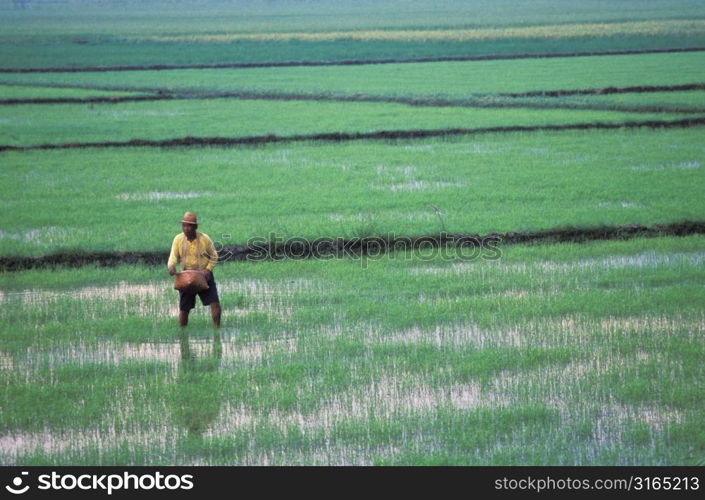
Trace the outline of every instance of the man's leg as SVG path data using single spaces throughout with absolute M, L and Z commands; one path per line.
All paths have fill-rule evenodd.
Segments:
M 188 322 L 189 311 L 180 310 L 179 313 L 179 323 L 181 327 L 183 327 L 187 326 Z
M 210 305 L 213 323 L 216 329 L 220 329 L 221 317 L 221 310 L 217 288 L 212 271 L 208 279 L 209 289 L 199 293 L 203 305 Z
M 216 328 L 220 328 L 221 314 L 221 312 L 220 303 L 216 301 L 216 302 L 210 302 L 211 314 L 214 325 Z
M 182 328 L 188 325 L 188 318 L 190 311 L 195 305 L 195 294 L 187 294 L 180 291 L 179 310 L 179 323 Z

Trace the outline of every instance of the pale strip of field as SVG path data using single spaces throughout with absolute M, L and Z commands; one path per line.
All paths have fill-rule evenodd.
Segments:
M 40 248 L 46 249 L 58 244 L 68 244 L 79 239 L 88 238 L 90 234 L 88 230 L 69 226 L 49 225 L 47 226 L 33 228 L 17 231 L 12 231 L 0 229 L 0 240 L 6 239 L 31 243 Z M 2 118 L 0 118 L 0 124 L 2 124 Z
M 668 20 L 604 23 L 593 23 L 515 27 L 463 29 L 391 30 L 362 30 L 317 32 L 259 33 L 225 33 L 182 35 L 170 35 L 135 37 L 130 40 L 170 42 L 200 42 L 204 43 L 246 41 L 300 41 L 313 42 L 343 40 L 364 41 L 454 41 L 459 42 L 485 40 L 536 38 L 550 39 L 559 38 L 641 36 L 657 36 L 674 35 L 685 36 L 705 34 L 705 20 L 695 19 L 693 20 Z
M 471 346 L 480 349 L 490 348 L 569 347 L 589 346 L 599 342 L 614 342 L 626 333 L 647 332 L 662 335 L 679 335 L 689 339 L 696 339 L 705 334 L 705 312 L 699 317 L 685 316 L 678 314 L 666 316 L 651 314 L 623 317 L 604 317 L 598 321 L 587 319 L 578 315 L 566 315 L 556 319 L 527 320 L 522 323 L 493 328 L 486 328 L 471 322 L 437 324 L 431 328 L 415 327 L 380 333 L 380 329 L 371 324 L 364 327 L 366 342 L 369 346 L 396 344 L 427 344 L 439 347 L 458 348 Z M 335 338 L 341 334 L 341 330 L 329 329 L 325 333 Z M 526 292 L 526 296 L 537 294 Z M 444 300 L 439 298 L 439 304 Z M 501 293 L 497 295 L 509 295 Z
M 15 362 L 0 351 L 0 371 L 5 370 L 23 374 L 29 378 L 36 369 L 43 366 L 53 369 L 60 366 L 82 366 L 88 364 L 102 364 L 114 366 L 134 362 L 155 362 L 169 365 L 172 375 L 176 377 L 179 364 L 183 362 L 184 348 L 180 342 L 142 342 L 142 343 L 102 341 L 92 344 L 83 342 L 51 348 L 42 347 L 38 348 L 30 347 L 24 352 L 21 362 Z M 294 354 L 297 349 L 296 339 L 292 332 L 292 337 L 279 338 L 264 342 L 253 341 L 240 345 L 230 342 L 220 342 L 220 355 L 216 356 L 216 348 L 213 338 L 200 338 L 188 339 L 188 353 L 196 360 L 212 361 L 218 359 L 221 368 L 246 365 L 254 366 L 260 364 L 268 356 L 278 353 Z
M 212 195 L 209 191 L 202 192 L 196 192 L 192 191 L 184 192 L 160 191 L 151 191 L 146 193 L 121 193 L 113 197 L 116 199 L 127 201 L 147 201 L 167 199 L 187 199 L 204 197 Z
M 56 313 L 58 304 L 64 304 L 72 310 L 80 310 L 84 319 L 101 319 L 108 308 L 111 314 L 126 316 L 134 315 L 155 318 L 174 317 L 178 316 L 178 292 L 173 289 L 173 280 L 163 280 L 139 284 L 122 281 L 110 286 L 86 286 L 71 291 L 37 288 L 9 291 L 0 290 L 0 305 L 10 307 L 17 305 L 24 307 L 31 307 L 34 312 L 40 314 L 49 314 Z M 244 302 L 236 306 L 231 304 L 227 309 L 227 314 L 243 317 L 255 313 L 263 313 L 272 317 L 287 318 L 292 314 L 293 304 L 290 298 L 291 294 L 313 289 L 321 289 L 322 285 L 314 280 L 302 279 L 292 279 L 284 281 L 275 281 L 244 279 L 215 279 L 221 294 L 225 291 L 243 298 Z M 200 310 L 200 303 L 197 298 L 197 304 Z
M 298 339 L 319 336 L 327 339 L 361 337 L 368 347 L 398 344 L 418 345 L 427 344 L 442 348 L 512 348 L 521 349 L 533 347 L 588 347 L 596 342 L 614 342 L 627 333 L 641 333 L 650 332 L 656 335 L 678 335 L 688 339 L 696 339 L 705 334 L 705 313 L 699 317 L 685 316 L 677 314 L 667 316 L 650 314 L 626 317 L 605 317 L 598 321 L 575 315 L 566 315 L 557 319 L 528 320 L 519 324 L 490 328 L 482 327 L 471 321 L 451 323 L 439 323 L 430 328 L 414 327 L 386 332 L 373 323 L 345 324 L 339 322 L 302 332 L 291 331 L 289 335 L 261 341 L 234 342 L 226 329 L 221 342 L 220 367 L 261 364 L 267 357 L 275 353 L 295 354 L 298 349 Z M 174 376 L 183 353 L 180 342 L 164 342 L 122 343 L 110 341 L 98 341 L 90 343 L 81 342 L 53 347 L 30 347 L 19 357 L 14 359 L 0 351 L 0 370 L 14 371 L 28 377 L 40 366 L 47 366 L 52 369 L 65 365 L 103 364 L 118 365 L 129 362 L 156 362 L 169 364 Z M 214 338 L 195 338 L 189 340 L 190 352 L 198 359 L 214 359 Z M 536 293 L 525 292 L 527 297 Z M 438 304 L 445 300 L 439 297 Z
M 505 263 L 499 260 L 493 261 L 489 260 L 483 263 L 489 266 L 493 275 L 500 274 L 512 274 L 519 273 L 533 275 L 548 275 L 565 276 L 572 275 L 578 271 L 590 270 L 599 271 L 607 269 L 626 268 L 656 268 L 660 266 L 672 266 L 681 264 L 692 265 L 701 265 L 705 260 L 705 252 L 676 252 L 665 254 L 652 251 L 646 251 L 635 255 L 618 255 L 606 257 L 582 259 L 570 262 L 547 261 L 526 263 Z M 459 262 L 444 266 L 420 266 L 410 270 L 412 274 L 453 275 L 460 275 L 476 271 L 478 267 L 476 260 L 468 262 Z

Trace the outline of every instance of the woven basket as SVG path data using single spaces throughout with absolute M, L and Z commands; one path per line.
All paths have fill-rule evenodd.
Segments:
M 185 293 L 194 294 L 208 289 L 209 287 L 207 280 L 203 272 L 199 270 L 185 270 L 180 272 L 176 273 L 174 288 L 175 289 Z

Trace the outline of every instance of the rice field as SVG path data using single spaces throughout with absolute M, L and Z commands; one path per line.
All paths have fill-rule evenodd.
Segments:
M 562 57 L 539 59 L 423 62 L 334 66 L 198 69 L 177 69 L 166 71 L 145 70 L 62 73 L 0 74 L 0 82 L 29 85 L 42 84 L 72 85 L 110 90 L 141 90 L 184 91 L 199 93 L 250 91 L 304 93 L 308 95 L 355 95 L 467 98 L 473 96 L 537 91 L 635 86 L 696 84 L 705 82 L 705 51 L 704 52 L 633 54 L 589 57 L 589 65 L 582 57 Z
M 366 262 L 346 260 L 224 264 L 217 272 L 226 318 L 218 335 L 200 310 L 183 333 L 172 318 L 176 304 L 167 274 L 150 268 L 132 267 L 26 271 L 3 277 L 2 369 L 3 379 L 1 461 L 6 464 L 413 464 L 650 464 L 691 463 L 705 452 L 702 404 L 704 393 L 702 356 L 705 238 L 696 235 L 688 238 L 504 248 L 501 259 L 457 262 L 421 254 L 396 255 Z
M 705 156 L 699 127 L 663 130 L 613 130 L 503 133 L 396 142 L 366 141 L 331 143 L 310 142 L 235 148 L 145 148 L 2 152 L 5 167 L 0 173 L 0 191 L 8 210 L 0 212 L 0 255 L 38 255 L 74 249 L 94 251 L 160 250 L 179 228 L 175 222 L 186 205 L 203 214 L 204 232 L 225 244 L 242 242 L 274 233 L 283 238 L 351 237 L 377 234 L 418 235 L 440 232 L 481 233 L 634 223 L 647 224 L 685 219 L 700 220 L 705 209 L 701 187 L 705 179 Z M 60 224 L 51 208 L 58 205 L 81 216 Z M 198 169 L 199 175 L 184 184 L 178 172 Z M 139 221 L 139 230 L 124 224 L 124 219 Z M 440 220 L 432 205 L 441 210 Z
M 245 40 L 252 41 L 323 41 L 344 40 L 367 41 L 379 40 L 390 41 L 432 41 L 437 40 L 462 42 L 467 41 L 506 39 L 576 38 L 592 36 L 615 37 L 634 35 L 656 36 L 669 35 L 705 35 L 705 20 L 660 20 L 658 21 L 624 22 L 558 25 L 553 24 L 542 26 L 463 29 L 406 30 L 354 30 L 319 32 L 231 33 L 184 35 L 168 35 L 136 37 L 134 41 L 185 42 L 233 42 Z
M 696 465 L 705 461 L 705 289 L 704 178 L 705 10 L 698 2 L 585 1 L 567 10 L 561 1 L 428 1 L 208 2 L 114 2 L 35 2 L 29 10 L 0 5 L 0 148 L 0 465 Z M 178 295 L 165 268 L 169 246 L 185 210 L 198 212 L 199 228 L 220 245 L 243 245 L 255 239 L 397 237 L 496 234 L 497 247 L 474 252 L 441 243 L 410 250 L 329 258 L 288 258 L 253 261 L 223 258 L 214 271 L 223 311 L 221 329 L 212 326 L 209 310 L 198 302 L 185 329 L 178 326 Z M 632 237 L 598 228 L 681 223 L 680 233 Z M 554 240 L 508 244 L 503 236 L 554 231 Z M 130 252 L 164 252 L 163 265 L 130 264 Z M 44 266 L 38 258 L 73 255 L 72 265 Z M 109 266 L 92 263 L 92 251 L 116 258 Z
M 430 7 L 426 0 L 396 0 L 344 2 L 321 0 L 314 2 L 250 0 L 209 0 L 207 9 L 202 2 L 174 0 L 167 3 L 130 0 L 120 2 L 60 1 L 32 0 L 40 8 L 14 9 L 9 1 L 0 6 L 0 14 L 5 22 L 0 33 L 0 68 L 101 65 L 218 63 L 227 60 L 259 62 L 266 61 L 369 59 L 529 53 L 659 49 L 702 46 L 705 39 L 699 24 L 705 17 L 705 10 L 699 2 L 691 0 L 672 0 L 667 3 L 626 0 L 610 3 L 599 0 L 587 0 L 569 9 L 559 0 L 471 0 L 438 0 Z M 311 41 L 291 38 L 316 37 Z M 229 41 L 211 41 L 218 37 Z
M 92 106 L 84 104 L 30 105 L 6 107 L 0 116 L 0 122 L 4 125 L 0 134 L 0 145 L 28 146 L 46 143 L 102 142 L 108 139 L 112 141 L 128 141 L 134 139 L 156 140 L 190 136 L 213 137 L 236 137 L 333 133 L 363 133 L 384 130 L 476 128 L 518 126 L 557 125 L 584 123 L 619 123 L 632 120 L 644 121 L 657 119 L 676 120 L 683 117 L 677 114 L 643 113 L 636 117 L 631 112 L 519 108 L 503 109 L 456 107 L 414 107 L 401 104 L 383 103 L 327 102 L 212 99 L 208 100 L 162 101 L 122 103 L 118 106 Z

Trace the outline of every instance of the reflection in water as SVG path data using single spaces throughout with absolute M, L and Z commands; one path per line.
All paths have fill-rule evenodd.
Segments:
M 219 330 L 214 330 L 212 348 L 209 352 L 205 351 L 199 359 L 192 350 L 186 329 L 182 329 L 180 336 L 180 361 L 176 385 L 173 387 L 172 410 L 176 421 L 187 429 L 189 439 L 194 438 L 200 438 L 217 417 L 220 411 L 221 399 L 217 382 L 217 374 L 222 358 L 222 344 Z

